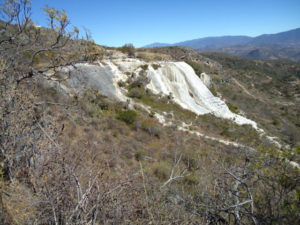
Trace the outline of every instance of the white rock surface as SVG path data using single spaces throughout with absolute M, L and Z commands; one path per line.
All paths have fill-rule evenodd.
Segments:
M 200 78 L 205 85 L 209 88 L 211 87 L 211 79 L 210 75 L 205 73 L 201 73 L 200 76 Z
M 192 68 L 187 64 L 183 62 L 167 62 L 165 63 L 160 63 L 161 67 L 156 70 L 150 67 L 147 75 L 150 79 L 150 84 L 146 86 L 155 93 L 161 93 L 165 95 L 172 93 L 173 100 L 182 107 L 189 110 L 194 112 L 199 115 L 208 113 L 212 113 L 218 117 L 232 120 L 240 125 L 244 124 L 248 124 L 252 125 L 256 129 L 258 129 L 257 124 L 253 121 L 239 115 L 232 113 L 227 106 L 224 101 L 219 98 L 214 96 L 210 91 L 204 84 L 201 79 L 197 76 Z
M 126 91 L 118 86 L 117 82 L 120 80 L 125 81 L 130 75 L 125 75 L 131 73 L 135 73 L 137 77 L 142 65 L 148 64 L 148 68 L 145 75 L 150 79 L 150 83 L 146 87 L 156 94 L 168 95 L 172 95 L 174 101 L 182 107 L 191 111 L 199 115 L 211 113 L 219 117 L 232 120 L 238 124 L 250 124 L 257 130 L 261 131 L 255 122 L 244 117 L 231 112 L 225 103 L 219 98 L 214 96 L 204 84 L 202 80 L 197 76 L 192 68 L 184 62 L 156 62 L 148 63 L 135 59 L 122 59 L 110 60 L 105 60 L 101 63 L 90 65 L 92 64 L 77 64 L 75 69 L 69 67 L 70 77 L 67 81 L 70 88 L 74 89 L 78 92 L 80 92 L 84 89 L 92 87 L 98 89 L 100 93 L 109 97 L 121 101 L 125 101 L 129 98 L 126 97 Z M 158 64 L 160 67 L 156 70 L 150 65 L 153 63 Z

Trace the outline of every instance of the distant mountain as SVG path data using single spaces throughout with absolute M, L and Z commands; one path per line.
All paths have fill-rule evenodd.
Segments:
M 255 46 L 268 45 L 276 45 L 294 47 L 299 47 L 300 45 L 300 28 L 296 29 L 288 31 L 275 34 L 267 34 L 261 35 L 252 39 L 248 44 L 249 45 Z
M 164 43 L 154 43 L 144 46 L 144 48 L 162 47 L 173 46 L 181 46 L 188 47 L 196 49 L 214 49 L 232 46 L 239 45 L 243 45 L 249 43 L 252 39 L 251 37 L 245 36 L 223 36 L 221 37 L 209 37 L 185 41 L 172 44 Z
M 146 48 L 161 47 L 172 46 L 172 44 L 162 43 L 156 42 L 158 43 L 153 43 L 145 46 L 142 48 Z
M 216 51 L 220 52 L 231 53 L 230 54 L 246 58 L 257 59 L 268 59 L 272 60 L 281 59 L 291 60 L 300 62 L 300 46 L 298 47 L 286 47 L 282 45 L 266 45 L 256 46 L 246 45 L 244 46 L 233 46 L 219 49 L 215 50 L 199 49 L 196 51 L 201 52 L 216 52 Z
M 300 28 L 292 30 L 275 34 L 266 34 L 255 37 L 243 36 L 232 36 L 210 37 L 202 38 L 185 41 L 172 44 L 162 43 L 153 43 L 143 47 L 147 48 L 154 47 L 179 46 L 190 47 L 196 49 L 216 49 L 228 47 L 233 46 L 246 45 L 250 46 L 271 45 L 294 46 L 300 46 Z
M 251 37 L 245 36 L 223 36 L 221 37 L 210 37 L 197 39 L 181 42 L 175 44 L 173 45 L 179 46 L 190 47 L 196 49 L 216 49 L 230 46 L 239 45 L 244 45 L 251 41 L 252 39 Z
M 267 59 L 288 59 L 296 61 L 300 61 L 300 28 L 292 30 L 275 34 L 266 34 L 255 37 L 243 36 L 232 36 L 210 37 L 203 38 L 185 41 L 172 44 L 159 43 L 155 43 L 145 46 L 145 48 L 161 47 L 170 46 L 180 46 L 189 47 L 197 50 L 201 52 L 206 52 L 219 51 L 229 53 L 240 56 L 248 58 Z

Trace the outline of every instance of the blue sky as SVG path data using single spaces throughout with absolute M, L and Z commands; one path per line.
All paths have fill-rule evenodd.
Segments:
M 35 23 L 44 26 L 47 24 L 43 11 L 41 10 L 46 4 L 57 9 L 65 9 L 70 18 L 72 24 L 81 28 L 84 26 L 90 30 L 96 43 L 109 46 L 121 46 L 126 43 L 133 43 L 137 48 L 154 42 L 172 43 L 204 37 L 230 35 L 242 35 L 255 36 L 267 33 L 275 33 L 300 27 L 300 0 L 150 0 L 50 0 L 32 0 L 32 17 Z

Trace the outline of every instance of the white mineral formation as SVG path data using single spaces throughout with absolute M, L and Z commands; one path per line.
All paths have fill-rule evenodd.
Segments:
M 147 74 L 150 79 L 150 83 L 146 86 L 155 93 L 161 93 L 165 95 L 172 95 L 174 101 L 182 107 L 194 112 L 199 115 L 208 113 L 212 113 L 218 117 L 232 120 L 241 125 L 244 124 L 250 124 L 257 130 L 257 124 L 253 121 L 239 115 L 232 113 L 224 102 L 219 98 L 214 96 L 195 73 L 193 69 L 187 64 L 183 62 L 166 62 L 164 63 L 160 63 L 161 67 L 156 70 L 150 67 Z
M 172 96 L 173 101 L 182 107 L 199 115 L 211 113 L 219 117 L 232 120 L 240 125 L 249 124 L 259 130 L 255 122 L 244 117 L 231 112 L 225 103 L 219 98 L 214 96 L 190 66 L 184 62 L 156 62 L 148 63 L 135 59 L 117 59 L 115 60 L 105 60 L 96 64 L 77 64 L 75 68 L 68 68 L 70 73 L 70 77 L 67 81 L 69 87 L 79 92 L 87 88 L 96 88 L 102 94 L 120 101 L 127 101 L 126 90 L 118 86 L 118 81 L 126 81 L 130 76 L 133 80 L 138 77 L 141 70 L 141 65 L 149 65 L 144 74 L 148 77 L 150 82 L 146 87 L 156 94 Z M 159 66 L 157 68 L 152 68 L 153 63 Z
M 200 76 L 200 78 L 205 85 L 209 88 L 211 87 L 211 80 L 210 75 L 209 75 L 205 73 L 201 73 Z

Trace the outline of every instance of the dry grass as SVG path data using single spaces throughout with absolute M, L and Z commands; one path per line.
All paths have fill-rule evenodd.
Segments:
M 164 61 L 171 60 L 171 57 L 169 55 L 160 53 L 155 53 L 145 50 L 140 50 L 136 53 L 136 57 L 146 61 Z

